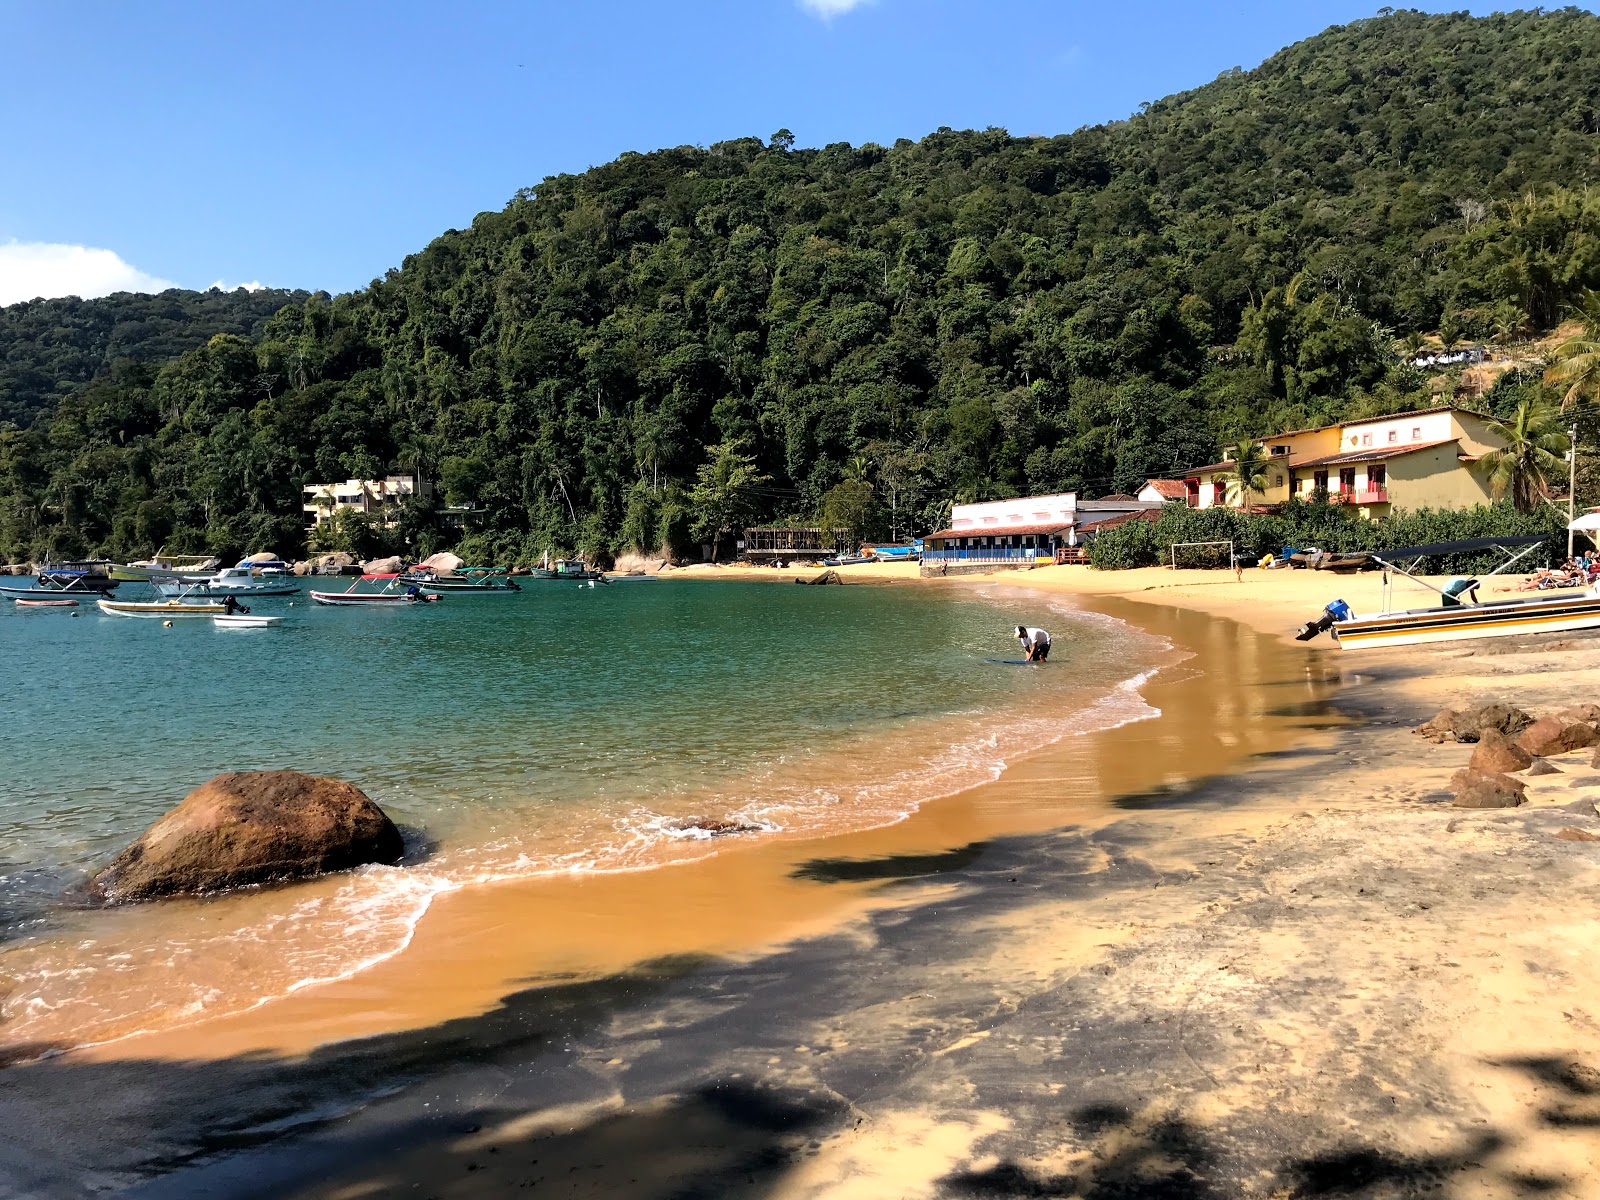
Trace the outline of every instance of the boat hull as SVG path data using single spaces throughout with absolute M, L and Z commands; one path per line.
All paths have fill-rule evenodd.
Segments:
M 105 581 L 92 585 L 75 583 L 64 586 L 41 581 L 38 585 L 26 587 L 0 586 L 0 595 L 30 597 L 72 595 L 92 598 L 110 591 L 118 585 L 113 581 Z
M 310 598 L 318 604 L 333 606 L 377 607 L 401 607 L 422 603 L 422 598 L 402 594 L 392 595 L 347 593 L 330 593 L 311 591 Z
M 225 614 L 212 617 L 214 625 L 220 628 L 265 628 L 281 624 L 285 618 L 273 615 L 239 614 Z
M 153 584 L 162 595 L 170 597 L 192 596 L 203 597 L 219 597 L 234 596 L 240 598 L 297 595 L 301 590 L 299 586 L 272 582 L 266 582 L 259 585 L 202 583 L 195 584 L 176 582 L 162 582 Z
M 100 611 L 108 615 L 128 617 L 163 618 L 213 617 L 227 614 L 226 606 L 221 604 L 187 604 L 174 600 L 159 602 L 125 602 L 113 601 L 102 598 L 96 601 Z
M 78 607 L 78 600 L 71 598 L 53 598 L 31 599 L 16 596 L 15 602 L 18 607 L 32 608 L 37 607 Z
M 1546 597 L 1455 608 L 1444 608 L 1384 614 L 1337 623 L 1331 631 L 1342 650 L 1411 645 L 1600 628 L 1600 596 L 1591 592 L 1569 597 Z

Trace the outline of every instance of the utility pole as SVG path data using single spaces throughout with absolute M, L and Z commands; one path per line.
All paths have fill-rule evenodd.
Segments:
M 1575 422 L 1569 429 L 1569 453 L 1568 541 L 1567 550 L 1569 560 L 1574 556 L 1575 534 L 1571 526 L 1575 518 L 1575 479 L 1577 440 L 1577 426 Z

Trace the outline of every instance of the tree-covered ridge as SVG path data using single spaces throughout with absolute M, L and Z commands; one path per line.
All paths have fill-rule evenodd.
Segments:
M 1600 203 L 1583 190 L 1600 148 L 1600 18 L 1568 10 L 1477 18 L 1398 13 L 1331 30 L 1200 89 L 1153 104 L 1131 120 L 1047 139 L 942 129 L 919 142 L 798 149 L 788 133 L 631 155 L 581 174 L 553 178 L 440 238 L 363 292 L 287 305 L 254 338 L 219 337 L 149 376 L 98 381 L 63 404 L 53 425 L 0 439 L 0 553 L 145 550 L 153 545 L 294 549 L 302 482 L 417 468 L 441 481 L 450 503 L 481 510 L 469 557 L 509 561 L 556 549 L 604 550 L 708 540 L 706 465 L 741 463 L 740 509 L 756 519 L 813 519 L 851 509 L 833 489 L 872 487 L 866 533 L 921 532 L 940 523 L 947 500 L 1074 488 L 1093 494 L 1134 490 L 1144 478 L 1213 461 L 1221 443 L 1265 432 L 1428 404 L 1427 378 L 1397 361 L 1395 338 L 1437 328 L 1446 336 L 1513 338 L 1550 323 L 1600 278 Z M 428 514 L 410 513 L 409 530 L 428 542 Z
M 286 304 L 307 300 L 307 292 L 271 289 L 198 292 L 172 288 L 158 295 L 119 293 L 90 301 L 72 297 L 24 302 L 0 308 L 0 423 L 25 425 L 50 410 L 61 394 L 108 373 L 120 358 L 160 364 L 197 348 L 220 332 L 255 338 L 266 318 Z

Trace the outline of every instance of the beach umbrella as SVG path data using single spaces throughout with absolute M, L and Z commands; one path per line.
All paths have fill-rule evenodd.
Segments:
M 1596 510 L 1585 513 L 1568 524 L 1567 529 L 1578 532 L 1593 533 L 1600 530 L 1600 510 Z

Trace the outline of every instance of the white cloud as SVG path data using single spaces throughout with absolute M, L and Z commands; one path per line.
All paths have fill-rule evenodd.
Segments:
M 0 306 L 38 298 L 51 298 L 75 295 L 87 299 L 120 291 L 157 292 L 179 285 L 136 269 L 111 250 L 80 245 L 18 241 L 14 239 L 0 244 Z
M 873 0 L 798 0 L 800 7 L 825 21 L 843 15 L 873 2 Z
M 219 279 L 209 286 L 225 292 L 243 288 L 248 292 L 254 292 L 263 290 L 268 286 L 258 281 L 230 284 Z

